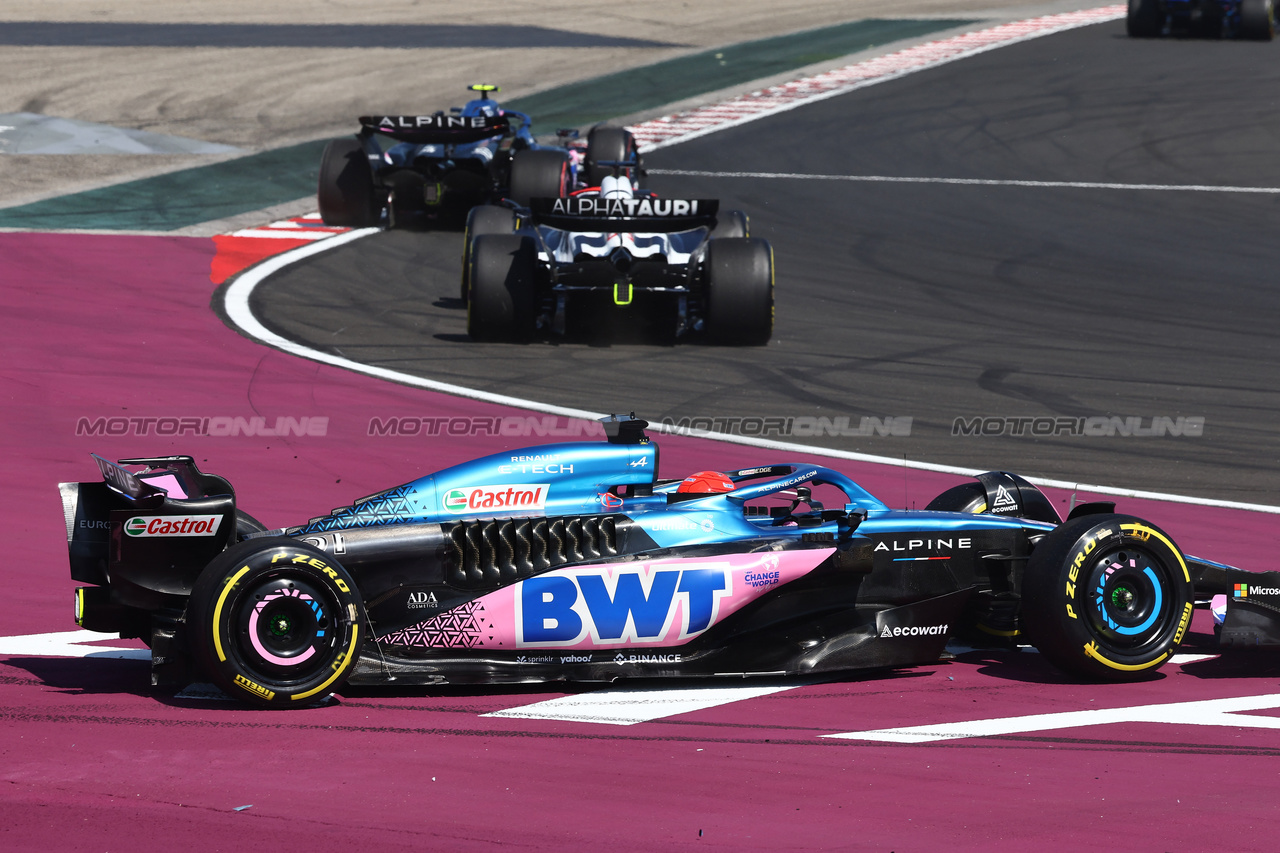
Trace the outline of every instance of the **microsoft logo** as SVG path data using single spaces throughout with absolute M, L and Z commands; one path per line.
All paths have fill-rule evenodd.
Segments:
M 1280 595 L 1280 588 L 1274 587 L 1266 587 L 1255 584 L 1251 585 L 1242 583 L 1234 585 L 1234 598 L 1246 598 L 1251 595 L 1255 597 L 1260 596 L 1273 596 Z

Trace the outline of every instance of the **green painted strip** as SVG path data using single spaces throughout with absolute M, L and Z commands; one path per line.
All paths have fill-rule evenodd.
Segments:
M 734 45 L 715 51 L 703 52 L 580 82 L 504 103 L 531 116 L 538 132 L 543 133 L 562 127 L 583 127 L 611 117 L 645 111 L 709 92 L 746 83 L 904 39 L 915 38 L 975 22 L 968 20 L 891 20 L 871 19 Z
M 600 77 L 504 103 L 533 117 L 537 131 L 545 133 L 560 127 L 584 127 L 601 120 L 655 108 L 686 98 L 782 73 L 902 39 L 915 38 L 973 22 L 965 20 L 878 20 L 872 19 L 736 45 Z M 267 151 L 218 163 L 0 210 L 0 227 L 36 230 L 71 229 L 141 230 L 163 232 L 236 215 L 314 195 L 325 139 Z
M 63 229 L 103 229 L 168 231 L 216 219 L 221 219 L 315 194 L 319 164 L 325 139 L 262 152 L 235 159 L 0 210 L 0 226 L 36 230 Z

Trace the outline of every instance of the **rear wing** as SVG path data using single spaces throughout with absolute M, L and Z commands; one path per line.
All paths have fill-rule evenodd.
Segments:
M 199 471 L 191 457 L 181 456 L 123 460 L 121 465 L 94 455 L 103 481 L 59 484 L 66 528 L 71 575 L 74 580 L 114 588 L 120 603 L 143 607 L 155 606 L 159 596 L 188 594 L 200 570 L 234 540 L 236 528 L 235 493 L 225 479 Z M 125 465 L 146 465 L 147 469 L 134 474 Z
M 378 134 L 386 135 L 398 141 L 416 144 L 465 144 L 507 134 L 511 128 L 507 116 L 466 116 L 437 114 L 428 115 L 364 116 L 359 118 L 361 129 L 359 134 L 362 138 Z
M 576 197 L 548 198 L 534 198 L 529 201 L 533 223 L 568 231 L 645 233 L 664 233 L 686 231 L 701 227 L 713 227 L 718 209 L 718 199 L 681 199 L 645 197 L 607 199 L 584 195 Z

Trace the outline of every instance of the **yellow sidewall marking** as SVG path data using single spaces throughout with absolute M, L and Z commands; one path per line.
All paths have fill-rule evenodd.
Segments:
M 352 639 L 346 653 L 346 659 L 343 665 L 336 670 L 333 675 L 320 685 L 306 692 L 291 696 L 291 699 L 296 700 L 307 698 L 326 689 L 348 669 L 352 666 L 355 660 L 354 651 L 357 645 L 359 628 L 358 624 L 353 624 L 352 629 Z
M 1084 644 L 1084 652 L 1086 656 L 1090 657 L 1111 668 L 1120 671 L 1139 671 L 1156 667 L 1171 656 L 1168 651 L 1163 652 L 1159 657 L 1146 663 L 1134 665 L 1121 664 L 1111 660 L 1099 653 L 1094 642 Z M 1185 581 L 1190 582 L 1189 571 L 1178 548 L 1166 537 L 1159 532 L 1143 524 L 1135 523 L 1126 523 L 1118 526 L 1123 530 L 1142 535 L 1142 537 L 1153 536 L 1166 545 L 1177 558 L 1184 575 Z
M 1169 657 L 1169 652 L 1164 652 L 1157 658 L 1144 664 L 1132 665 L 1120 664 L 1105 657 L 1097 651 L 1095 644 L 1091 642 L 1084 645 L 1085 656 L 1091 657 L 1109 667 L 1121 671 L 1139 671 L 1157 666 Z
M 774 325 L 776 316 L 775 287 L 776 272 L 774 264 L 774 253 L 770 243 L 769 248 L 770 280 L 770 330 Z
M 243 575 L 250 571 L 250 566 L 245 565 L 238 572 L 225 582 L 224 588 L 216 603 L 212 623 L 213 632 L 216 652 L 220 661 L 225 662 L 227 658 L 222 645 L 220 633 L 220 620 L 222 609 L 227 597 Z
M 1176 556 L 1183 572 L 1185 580 L 1189 583 L 1191 582 L 1188 569 L 1178 548 L 1167 538 L 1157 531 L 1142 524 L 1130 523 L 1130 524 L 1120 524 L 1121 529 L 1133 531 L 1141 531 L 1149 535 L 1154 536 L 1166 545 Z
M 1006 637 L 1013 637 L 1022 635 L 1020 630 L 998 630 L 979 624 L 976 626 L 978 630 L 991 636 Z

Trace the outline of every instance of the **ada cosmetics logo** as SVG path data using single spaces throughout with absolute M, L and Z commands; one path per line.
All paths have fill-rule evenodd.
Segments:
M 220 515 L 194 516 L 133 517 L 125 522 L 123 528 L 127 536 L 140 538 L 155 537 L 204 537 L 216 535 L 222 519 Z
M 439 603 L 433 592 L 410 592 L 407 601 L 407 609 L 434 609 L 439 607 Z
M 445 511 L 455 514 L 482 513 L 504 510 L 540 510 L 545 508 L 549 484 L 524 484 L 510 485 L 505 484 L 447 489 L 442 498 L 442 506 Z

